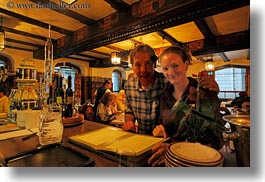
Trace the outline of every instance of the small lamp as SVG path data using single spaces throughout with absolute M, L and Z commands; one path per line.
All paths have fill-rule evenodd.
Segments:
M 211 72 L 215 70 L 215 68 L 213 63 L 212 54 L 211 57 L 212 58 L 206 59 L 205 64 L 205 70 L 209 72 Z
M 120 64 L 121 60 L 120 62 L 120 57 L 118 56 L 118 52 L 111 52 L 111 63 L 114 64 Z
M 206 61 L 205 63 L 205 67 L 206 71 L 214 71 L 215 69 L 215 67 L 212 60 L 210 61 Z
M 4 50 L 5 46 L 5 33 L 3 29 L 2 28 L 2 24 L 3 20 L 1 17 L 0 31 L 0 51 Z

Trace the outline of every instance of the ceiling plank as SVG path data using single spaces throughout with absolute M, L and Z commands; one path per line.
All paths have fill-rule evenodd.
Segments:
M 64 8 L 50 8 L 53 7 L 58 7 L 59 4 L 57 4 L 48 0 L 31 0 L 29 1 L 33 2 L 37 4 L 41 3 L 46 4 L 48 3 L 52 6 L 49 6 L 49 10 L 50 9 L 57 12 L 72 18 L 79 21 L 84 24 L 88 25 L 95 24 L 96 22 L 96 21 L 89 18 L 85 16 L 75 12 L 76 11 L 71 11 L 70 9 Z M 65 2 L 61 1 L 60 4 Z
M 222 53 L 218 53 L 220 57 L 225 61 L 223 62 L 227 62 L 231 61 L 226 55 L 225 53 L 221 52 Z
M 37 26 L 48 29 L 49 25 L 49 24 L 33 19 L 26 16 L 15 13 L 11 11 L 5 10 L 7 9 L 0 8 L 0 12 L 9 16 L 15 17 L 16 18 L 24 22 L 35 25 L 36 26 Z M 68 35 L 72 35 L 73 33 L 73 32 L 56 26 L 52 25 L 51 26 L 51 30 L 58 32 L 62 34 Z
M 159 31 L 156 32 L 163 38 L 161 39 L 165 39 L 173 45 L 183 46 L 185 44 L 183 43 L 182 42 L 177 40 L 173 37 L 163 30 L 159 30 Z
M 42 40 L 46 41 L 47 39 L 47 37 L 42 36 L 33 34 L 26 32 L 18 30 L 13 29 L 8 27 L 1 27 L 5 30 L 4 31 L 20 35 L 33 38 Z M 55 39 L 52 39 L 52 41 L 55 41 Z
M 126 12 L 130 11 L 130 5 L 125 2 L 122 0 L 104 0 L 111 5 L 111 7 L 120 12 L 124 12 L 128 11 Z

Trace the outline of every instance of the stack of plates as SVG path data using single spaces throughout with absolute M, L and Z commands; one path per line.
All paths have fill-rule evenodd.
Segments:
M 181 143 L 177 143 L 171 144 L 167 150 L 166 155 L 166 166 L 169 167 L 220 167 L 223 165 L 223 161 L 224 159 L 221 153 L 214 149 L 210 147 L 198 143 L 180 142 Z

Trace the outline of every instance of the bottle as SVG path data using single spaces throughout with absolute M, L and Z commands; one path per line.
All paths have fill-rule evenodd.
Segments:
M 66 91 L 66 105 L 67 103 L 66 117 L 72 117 L 73 113 L 73 91 L 71 87 L 72 87 L 71 78 L 71 76 L 68 76 L 68 87 Z
M 57 104 L 58 105 L 62 105 L 63 101 L 64 93 L 62 87 L 62 78 L 61 76 L 57 76 L 56 83 L 56 88 L 54 93 L 54 97 Z
M 49 96 L 47 100 L 48 104 L 50 104 L 54 103 L 53 92 L 52 93 L 53 89 L 51 84 L 49 87 Z

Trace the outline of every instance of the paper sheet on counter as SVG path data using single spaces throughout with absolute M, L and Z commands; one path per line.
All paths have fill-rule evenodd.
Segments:
M 7 132 L 0 134 L 0 140 L 3 140 L 16 137 L 27 135 L 31 134 L 35 132 L 38 132 L 38 128 L 34 128 L 29 130 L 28 129 L 24 129 L 20 130 Z

